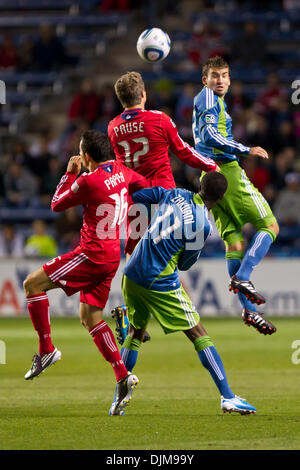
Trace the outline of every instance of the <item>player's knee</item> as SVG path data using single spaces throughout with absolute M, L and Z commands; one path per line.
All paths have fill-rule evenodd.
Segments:
M 278 235 L 280 230 L 279 225 L 277 222 L 277 220 L 275 223 L 268 227 L 268 229 L 272 230 L 277 238 Z
M 86 329 L 89 329 L 88 325 L 85 319 L 81 318 L 80 321 L 81 325 Z
M 36 286 L 36 279 L 34 273 L 30 273 L 25 279 L 23 283 L 23 287 L 26 294 L 26 295 L 30 295 L 33 293 Z

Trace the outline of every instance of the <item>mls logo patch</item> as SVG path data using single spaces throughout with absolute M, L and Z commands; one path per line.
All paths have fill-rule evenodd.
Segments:
M 211 114 L 207 114 L 205 117 L 205 122 L 208 123 L 215 123 L 215 116 Z

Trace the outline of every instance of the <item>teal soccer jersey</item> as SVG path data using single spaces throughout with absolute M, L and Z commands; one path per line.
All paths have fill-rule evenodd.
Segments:
M 232 124 L 232 120 L 227 111 L 227 107 L 224 99 L 215 94 L 211 89 L 204 87 L 198 95 L 194 98 L 193 121 L 192 125 L 195 145 L 196 150 L 203 155 L 213 159 L 217 162 L 220 160 L 238 160 L 238 156 L 243 155 L 249 155 L 250 148 L 239 143 L 234 140 L 231 132 Z
M 168 291 L 177 289 L 180 285 L 178 274 L 178 269 L 187 270 L 198 258 L 211 228 L 206 209 L 199 195 L 182 189 L 176 189 L 166 190 L 161 187 L 155 187 L 138 191 L 131 197 L 135 203 L 141 203 L 147 206 L 158 204 L 158 207 L 147 230 L 132 254 L 124 269 L 124 274 L 135 283 L 148 289 L 159 291 Z

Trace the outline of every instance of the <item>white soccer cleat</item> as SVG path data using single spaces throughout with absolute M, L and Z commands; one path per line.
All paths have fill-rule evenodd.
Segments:
M 255 414 L 256 412 L 256 408 L 237 395 L 234 396 L 236 397 L 231 398 L 227 398 L 221 397 L 221 409 L 222 409 L 224 413 L 238 412 L 242 415 L 247 414 Z
M 113 402 L 109 411 L 109 415 L 117 415 L 121 416 L 124 415 L 124 410 L 128 405 L 132 397 L 134 391 L 140 380 L 133 374 L 129 373 L 125 378 L 117 383 L 116 390 L 116 396 L 114 402 Z
M 54 351 L 48 354 L 42 354 L 44 355 L 36 354 L 34 355 L 32 360 L 33 360 L 31 368 L 25 375 L 24 378 L 26 380 L 31 380 L 35 377 L 39 376 L 46 369 L 53 364 L 54 364 L 59 360 L 61 359 L 61 352 L 55 348 Z

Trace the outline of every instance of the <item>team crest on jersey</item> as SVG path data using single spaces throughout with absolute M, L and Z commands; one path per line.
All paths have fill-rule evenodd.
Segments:
M 205 122 L 208 123 L 215 123 L 215 116 L 211 114 L 207 114 L 205 117 Z
M 138 112 L 132 112 L 134 113 L 130 112 L 132 113 L 123 113 L 121 116 L 123 120 L 128 120 L 133 118 L 137 116 L 138 114 Z

